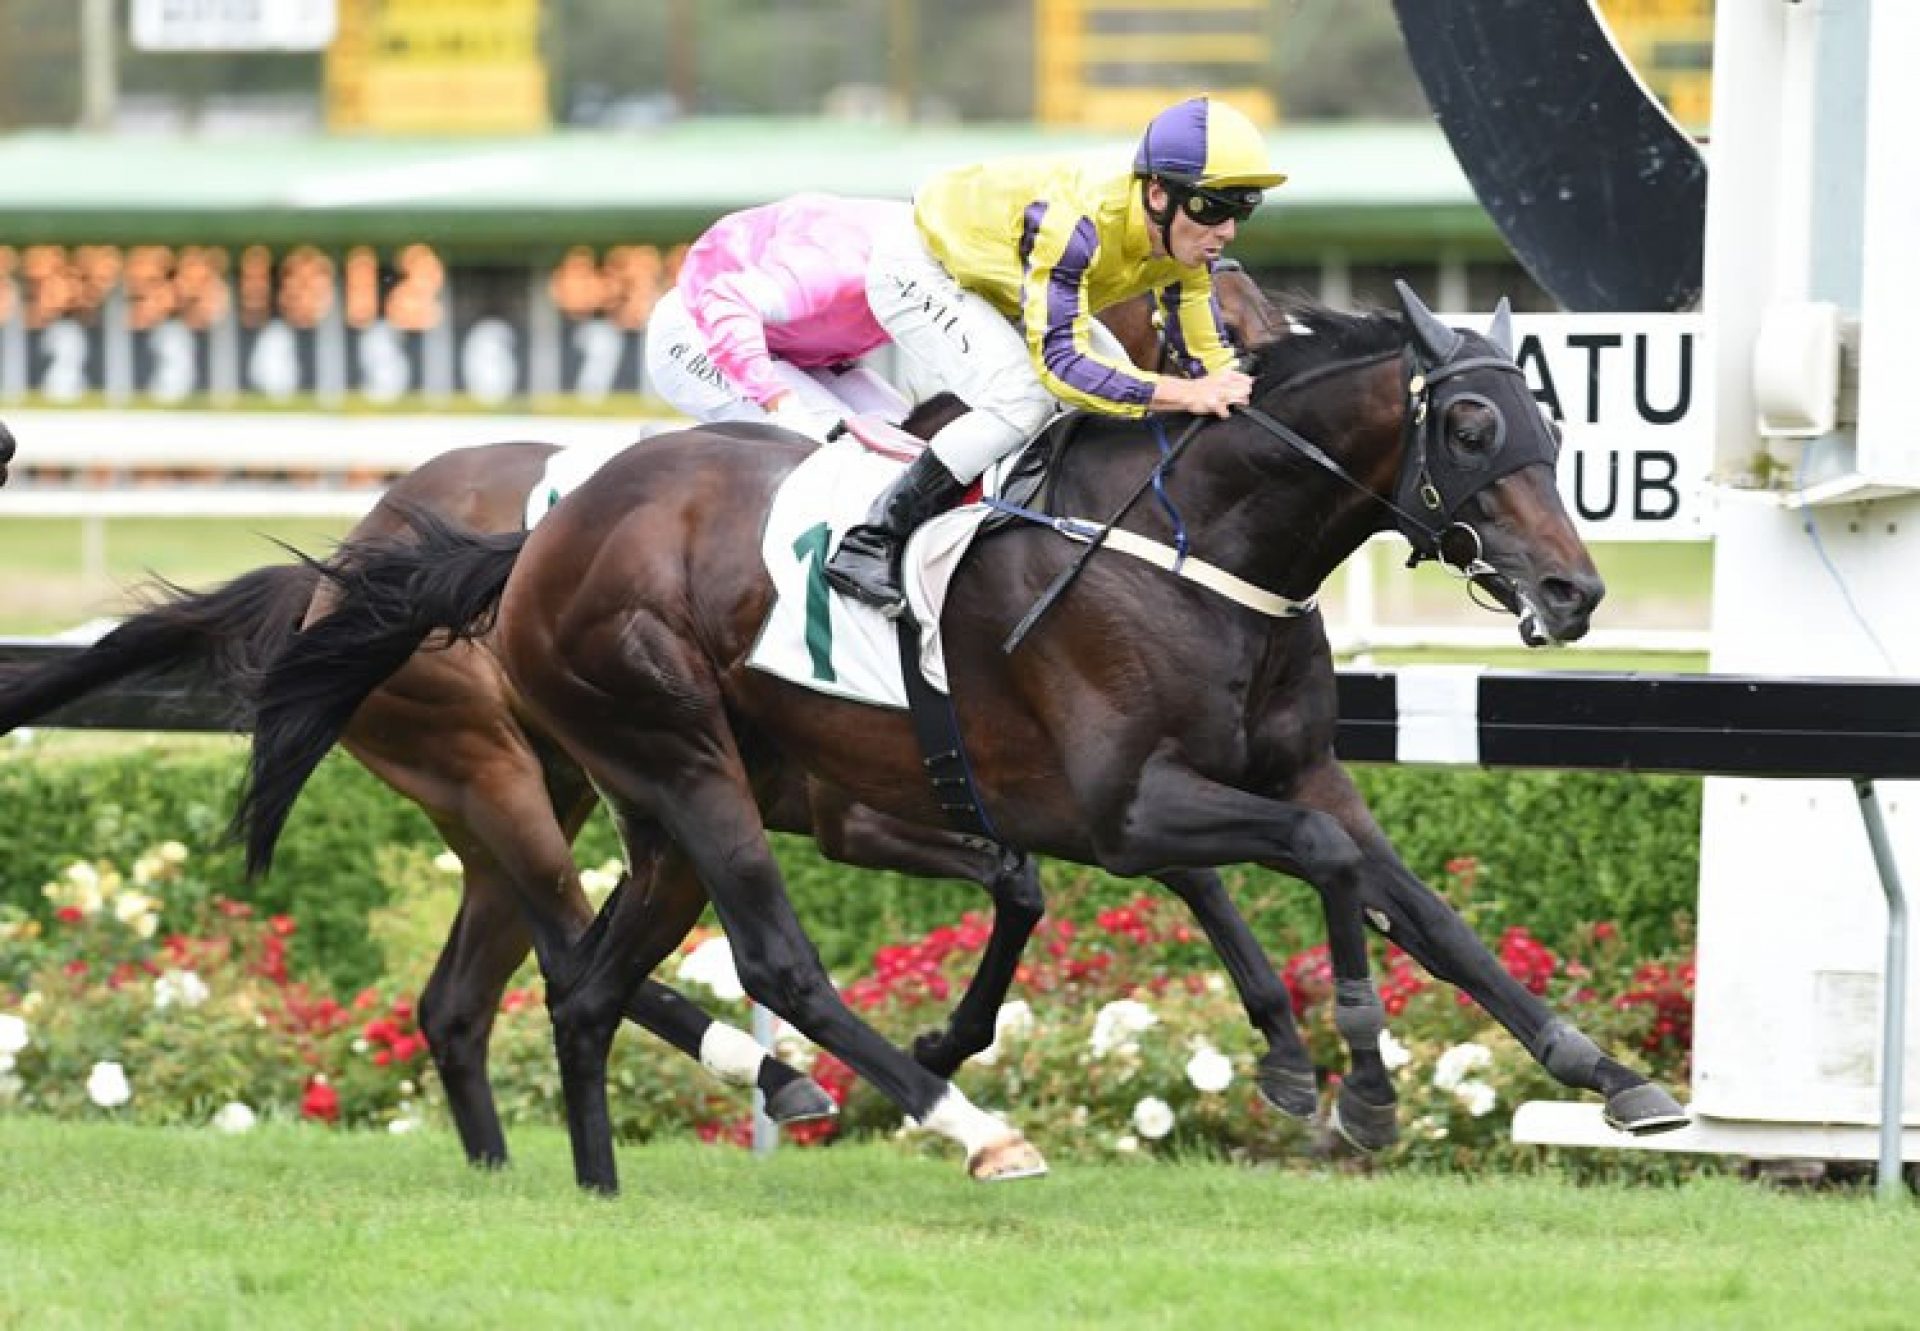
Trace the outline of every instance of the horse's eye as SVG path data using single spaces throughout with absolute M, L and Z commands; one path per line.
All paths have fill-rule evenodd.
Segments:
M 1482 450 L 1490 446 L 1496 437 L 1497 423 L 1489 411 L 1476 405 L 1463 405 L 1454 422 L 1453 437 L 1460 446 L 1472 451 Z

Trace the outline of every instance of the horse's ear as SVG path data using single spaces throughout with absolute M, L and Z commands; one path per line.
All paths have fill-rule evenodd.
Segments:
M 1496 306 L 1488 332 L 1487 337 L 1502 353 L 1511 358 L 1514 353 L 1514 343 L 1509 300 L 1503 295 Z
M 1405 281 L 1396 278 L 1394 287 L 1415 343 L 1426 363 L 1432 365 L 1443 363 L 1451 358 L 1461 342 L 1461 335 L 1438 320 Z

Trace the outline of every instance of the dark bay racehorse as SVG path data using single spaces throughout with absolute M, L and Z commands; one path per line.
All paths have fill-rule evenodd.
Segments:
M 562 948 L 583 931 L 593 916 L 571 856 L 571 844 L 594 804 L 593 790 L 557 746 L 526 725 L 486 644 L 460 644 L 449 650 L 416 653 L 340 721 L 337 740 L 378 778 L 419 805 L 462 862 L 462 897 L 445 946 L 418 1004 L 419 1019 L 464 1147 L 475 1163 L 501 1163 L 507 1153 L 487 1074 L 487 1044 L 501 993 L 541 928 Z M 312 569 L 292 564 L 262 568 L 208 594 L 161 587 L 158 601 L 81 654 L 0 678 L 0 735 L 32 722 L 55 708 L 132 675 L 197 667 L 234 701 L 236 724 L 251 723 L 250 691 L 257 670 L 304 621 L 323 613 L 331 598 Z M 994 1016 L 1025 937 L 1040 915 L 1039 887 L 1029 862 L 940 830 L 904 824 L 852 804 L 840 793 L 796 779 L 770 798 L 765 817 L 772 828 L 813 834 L 830 857 L 852 865 L 977 882 L 995 897 L 997 929 L 982 976 L 943 1029 L 921 1037 L 915 1056 L 945 1076 L 992 1041 Z M 403 511 L 428 511 L 478 531 L 517 532 L 553 445 L 512 443 L 449 451 L 401 479 L 348 537 L 359 541 L 404 532 Z M 775 1120 L 794 1123 L 833 1110 L 825 1092 L 665 985 L 649 981 L 634 993 L 628 1015 L 733 1083 L 758 1085 Z M 1260 1024 L 1276 1047 L 1259 1078 L 1268 1099 L 1299 1117 L 1315 1108 L 1312 1069 L 1272 979 Z M 1275 317 L 1251 279 L 1232 269 L 1217 284 L 1228 327 L 1244 341 L 1273 326 Z M 1149 296 L 1102 315 L 1137 364 L 1165 361 Z M 1187 874 L 1168 883 L 1197 902 L 1221 891 L 1212 874 Z M 12 455 L 12 439 L 0 425 L 0 465 Z M 943 410 L 930 403 L 928 431 Z
M 637 874 L 547 977 L 579 1179 L 592 1187 L 615 1184 L 603 1078 L 606 1052 L 627 994 L 682 938 L 710 896 L 732 940 L 748 992 L 858 1070 L 923 1124 L 963 1144 L 976 1177 L 1016 1177 L 1045 1168 L 1030 1143 L 861 1023 L 840 1001 L 792 912 L 766 842 L 760 797 L 796 769 L 866 806 L 911 822 L 940 825 L 909 724 L 899 715 L 809 693 L 743 666 L 772 594 L 757 537 L 772 492 L 808 450 L 749 426 L 662 436 L 620 456 L 527 536 L 473 537 L 417 514 L 418 540 L 350 545 L 328 570 L 343 599 L 274 662 L 262 691 L 255 772 L 271 772 L 437 629 L 470 635 L 489 623 L 517 705 L 566 749 L 611 806 Z M 1323 896 L 1337 986 L 1337 1020 L 1354 1058 L 1335 1112 L 1368 1124 L 1392 1113 L 1392 1090 L 1376 1050 L 1383 1017 L 1367 968 L 1367 923 L 1479 1001 L 1562 1082 L 1605 1095 L 1609 1120 L 1636 1133 L 1678 1127 L 1686 1116 L 1669 1094 L 1608 1056 L 1511 978 L 1459 917 L 1401 864 L 1333 756 L 1335 677 L 1318 612 L 1268 614 L 1119 554 L 1099 557 L 1014 655 L 999 650 L 1010 628 L 1081 548 L 1036 525 L 978 543 L 943 614 L 952 692 L 981 802 L 1008 843 L 1134 876 L 1253 861 L 1308 880 Z M 1518 614 L 1528 641 L 1577 639 L 1604 591 L 1554 487 L 1557 441 L 1512 361 L 1503 312 L 1489 337 L 1444 328 L 1405 290 L 1405 318 L 1293 312 L 1304 331 L 1257 350 L 1255 408 L 1191 425 L 1164 488 L 1197 557 L 1266 592 L 1301 603 L 1373 532 L 1397 525 L 1425 556 L 1447 558 Z M 1089 421 L 1055 467 L 1055 512 L 1111 515 L 1163 458 L 1153 432 L 1129 422 Z M 1122 525 L 1163 542 L 1172 524 L 1158 506 L 1134 506 Z M 254 849 L 269 845 L 285 809 L 253 805 Z

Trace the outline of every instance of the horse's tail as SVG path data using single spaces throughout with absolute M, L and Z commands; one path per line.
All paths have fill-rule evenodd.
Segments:
M 390 501 L 410 527 L 409 533 L 344 542 L 329 560 L 309 564 L 335 591 L 335 603 L 326 615 L 296 635 L 268 666 L 258 686 L 250 771 L 233 819 L 233 832 L 245 842 L 249 877 L 266 872 L 279 835 L 301 789 L 367 697 L 400 668 L 436 633 L 444 635 L 439 647 L 486 633 L 526 535 L 522 532 L 482 535 L 453 526 L 425 511 Z
M 242 729 L 251 721 L 250 699 L 259 672 L 293 635 L 319 578 L 300 564 L 281 564 L 252 571 L 206 593 L 194 593 L 165 582 L 156 583 L 153 603 L 74 655 L 8 670 L 0 679 L 0 735 L 30 723 L 57 708 L 111 684 L 131 678 L 190 672 L 231 703 L 231 723 Z

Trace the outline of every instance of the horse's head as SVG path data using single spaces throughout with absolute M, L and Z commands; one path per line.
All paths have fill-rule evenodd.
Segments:
M 1277 520 L 1307 534 L 1289 578 L 1296 596 L 1310 590 L 1369 533 L 1393 526 L 1414 545 L 1413 562 L 1435 559 L 1469 580 L 1520 619 L 1521 638 L 1530 645 L 1576 640 L 1585 634 L 1605 587 L 1562 504 L 1554 475 L 1559 449 L 1558 431 L 1537 406 L 1511 353 L 1510 317 L 1503 301 L 1487 334 L 1446 327 L 1401 283 L 1401 317 L 1379 312 L 1347 314 L 1302 301 L 1285 307 L 1287 333 L 1253 348 L 1246 362 L 1256 378 L 1254 403 L 1241 411 L 1266 435 L 1281 439 L 1291 478 L 1319 467 L 1348 487 L 1348 499 L 1320 509 L 1306 528 L 1299 513 L 1285 512 Z M 1278 413 L 1316 432 L 1317 444 L 1271 413 Z M 1254 445 L 1270 454 L 1272 439 Z
M 1414 545 L 1415 559 L 1432 558 L 1468 578 L 1520 619 L 1521 636 L 1531 646 L 1583 637 L 1606 588 L 1562 503 L 1555 473 L 1560 447 L 1558 429 L 1539 408 L 1514 360 L 1509 310 L 1503 298 L 1486 334 L 1448 327 L 1436 318 L 1405 283 L 1396 283 L 1407 331 L 1404 443 L 1393 499 L 1397 525 Z
M 1238 347 L 1248 348 L 1287 335 L 1286 322 L 1257 281 L 1234 259 L 1220 259 L 1213 268 L 1213 292 L 1228 332 Z

